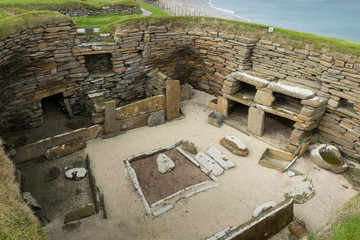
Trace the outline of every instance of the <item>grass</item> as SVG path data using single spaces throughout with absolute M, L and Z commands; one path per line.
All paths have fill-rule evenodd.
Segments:
M 15 182 L 14 171 L 14 166 L 4 153 L 3 149 L 0 146 L 0 239 L 6 239 L 13 240 L 22 239 L 34 239 L 38 240 L 47 239 L 38 221 L 28 206 L 24 202 L 20 194 L 19 187 Z
M 132 0 L 96 0 L 92 1 L 72 0 L 15 0 L 17 1 L 11 0 L 0 0 L 0 8 L 9 7 L 14 7 L 29 10 L 48 10 L 57 11 L 65 9 L 74 8 L 79 8 L 83 7 L 88 8 L 100 8 L 105 5 L 116 5 L 133 6 L 137 6 L 136 2 Z
M 349 201 L 338 211 L 335 214 L 317 233 L 312 234 L 309 238 L 311 240 L 354 240 L 358 240 L 360 235 L 360 192 L 356 196 Z
M 17 33 L 30 28 L 35 28 L 50 24 L 62 22 L 71 22 L 72 20 L 71 18 L 56 12 L 46 11 L 40 11 L 36 12 L 31 12 L 22 14 L 15 16 L 9 16 L 0 20 L 0 40 L 4 39 L 9 36 L 13 34 Z
M 108 25 L 102 27 L 101 30 L 112 32 L 117 28 L 129 28 L 138 27 L 141 25 L 165 25 L 172 31 L 187 31 L 191 30 L 200 31 L 215 31 L 247 37 L 252 37 L 270 40 L 279 43 L 292 46 L 296 48 L 304 48 L 308 50 L 327 54 L 346 61 L 359 61 L 360 57 L 360 43 L 332 38 L 323 37 L 312 34 L 304 33 L 285 29 L 275 28 L 273 33 L 268 33 L 268 26 L 264 25 L 230 20 L 206 17 L 197 17 L 187 16 L 183 17 L 175 16 L 150 16 L 148 17 L 123 19 Z
M 79 28 L 80 27 L 99 27 L 103 26 L 110 25 L 119 21 L 123 21 L 128 19 L 145 17 L 146 16 L 136 15 L 129 15 L 118 13 L 114 14 L 108 14 L 92 16 L 84 17 L 74 17 L 73 19 Z M 150 5 L 145 3 L 139 2 L 139 5 L 146 10 L 152 12 L 152 16 L 171 16 L 165 12 L 161 11 L 161 10 Z

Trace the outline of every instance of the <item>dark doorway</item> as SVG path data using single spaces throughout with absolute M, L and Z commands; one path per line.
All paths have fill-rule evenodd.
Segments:
M 61 110 L 61 106 L 60 102 L 62 97 L 60 92 L 59 94 L 53 95 L 42 99 L 41 103 L 44 121 L 51 118 L 52 120 L 55 116 L 57 118 L 62 117 L 66 117 L 65 113 L 62 111 Z

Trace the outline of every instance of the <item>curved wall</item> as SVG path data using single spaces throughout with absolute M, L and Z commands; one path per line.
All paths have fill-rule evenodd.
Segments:
M 63 98 L 68 100 L 75 115 L 85 112 L 85 101 L 96 96 L 103 96 L 106 100 L 115 99 L 119 106 L 145 97 L 146 74 L 154 68 L 158 68 L 173 79 L 189 82 L 193 87 L 222 96 L 222 87 L 227 75 L 234 72 L 249 70 L 273 77 L 282 81 L 311 89 L 320 97 L 329 99 L 324 115 L 319 122 L 314 122 L 321 141 L 333 143 L 353 157 L 358 158 L 360 151 L 359 139 L 360 135 L 360 65 L 335 60 L 331 57 L 267 41 L 214 32 L 168 32 L 166 28 L 151 26 L 143 30 L 135 29 L 116 31 L 115 42 L 108 41 L 90 42 L 83 37 L 78 37 L 75 32 L 75 27 L 68 23 L 61 23 L 56 26 L 46 26 L 40 29 L 29 29 L 0 43 L 1 67 L 0 85 L 2 93 L 0 97 L 0 128 L 2 133 L 18 129 L 37 126 L 42 123 L 41 99 L 57 93 L 62 93 Z M 91 73 L 91 66 L 86 64 L 87 55 L 97 58 L 98 54 L 107 54 L 112 67 L 110 72 L 95 74 Z M 344 105 L 347 100 L 351 101 Z

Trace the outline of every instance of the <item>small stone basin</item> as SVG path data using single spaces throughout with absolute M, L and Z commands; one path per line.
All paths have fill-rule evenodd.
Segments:
M 324 169 L 326 169 L 335 173 L 341 173 L 347 170 L 347 165 L 343 160 L 341 154 L 338 149 L 334 146 L 325 144 L 321 144 L 310 151 L 310 157 L 313 162 L 318 166 Z

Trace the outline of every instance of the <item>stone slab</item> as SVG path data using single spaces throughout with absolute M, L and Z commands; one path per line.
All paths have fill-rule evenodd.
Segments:
M 217 176 L 221 175 L 224 171 L 224 169 L 217 163 L 212 159 L 205 154 L 205 153 L 200 152 L 196 155 L 195 159 L 198 163 L 215 176 Z
M 62 134 L 49 138 L 38 141 L 34 143 L 25 145 L 17 149 L 17 153 L 13 159 L 14 163 L 16 164 L 30 160 L 44 155 L 47 149 L 78 139 L 83 139 L 88 140 L 96 138 L 102 129 L 103 127 L 100 125 L 95 125 L 88 128 L 82 128 L 77 130 Z
M 256 135 L 261 136 L 262 136 L 264 132 L 265 116 L 265 112 L 259 109 L 254 107 L 250 107 L 249 109 L 248 116 L 248 122 L 247 127 L 248 131 Z
M 124 131 L 133 129 L 145 126 L 149 125 L 148 124 L 148 120 L 151 114 L 152 113 L 148 113 L 146 114 L 145 114 L 133 117 L 130 117 L 126 119 L 118 120 L 115 121 L 115 124 L 117 124 L 117 127 L 115 127 L 121 130 L 119 131 Z
M 267 87 L 269 90 L 280 93 L 296 98 L 304 100 L 305 99 L 313 98 L 315 95 L 314 91 L 312 91 L 308 89 L 292 86 L 283 84 L 275 83 L 270 83 Z
M 233 74 L 232 73 L 232 77 L 237 80 L 240 81 L 247 83 L 254 86 L 261 87 L 266 87 L 269 83 L 269 81 L 255 76 L 253 76 L 247 73 L 243 72 L 237 72 Z
M 311 180 L 306 178 L 301 182 L 292 187 L 289 192 L 285 193 L 285 198 L 288 199 L 293 199 L 295 203 L 300 204 L 302 204 L 306 202 L 315 196 L 315 189 L 313 185 Z
M 137 116 L 141 114 L 145 114 L 151 112 L 159 111 L 165 109 L 165 96 L 161 95 L 151 97 L 123 106 L 116 109 L 116 113 L 115 116 L 116 120 L 120 120 L 128 118 Z
M 89 203 L 91 204 L 84 205 L 73 211 L 68 213 L 65 217 L 64 222 L 64 224 L 66 224 L 70 222 L 75 221 L 91 216 L 95 214 L 95 207 L 93 203 Z
M 85 148 L 86 148 L 86 140 L 84 139 L 80 139 L 78 140 L 74 140 L 48 149 L 45 153 L 45 157 L 50 160 L 53 160 L 63 156 L 65 156 L 77 151 L 79 151 Z
M 226 170 L 230 169 L 231 168 L 235 167 L 235 165 L 227 156 L 217 149 L 213 147 L 210 147 L 206 152 L 209 156 L 217 162 L 220 166 Z
M 105 129 L 105 133 L 108 134 L 115 132 L 120 129 L 117 129 L 116 127 L 115 120 L 115 116 L 116 102 L 114 101 L 107 101 L 109 102 L 105 102 L 105 121 L 104 125 Z
M 180 103 L 179 105 L 180 99 L 180 82 L 177 80 L 167 80 L 166 83 L 166 104 L 167 120 L 170 121 L 172 120 L 180 117 Z

